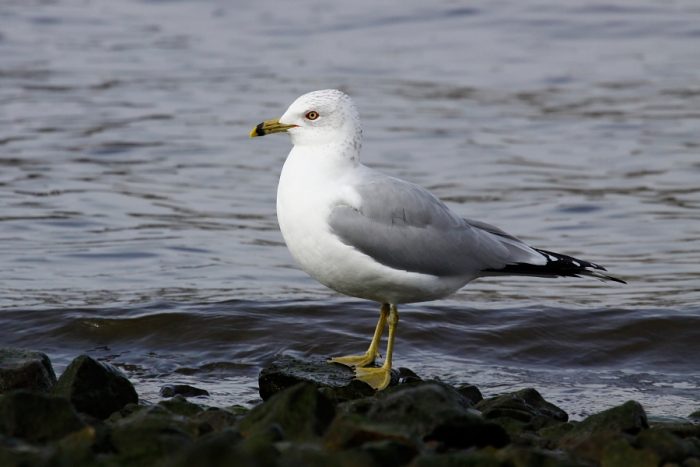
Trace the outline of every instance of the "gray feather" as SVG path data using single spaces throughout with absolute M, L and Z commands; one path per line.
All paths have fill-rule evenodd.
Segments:
M 438 276 L 477 276 L 483 270 L 500 269 L 511 263 L 532 261 L 537 254 L 525 244 L 493 226 L 463 219 L 455 215 L 438 199 L 421 187 L 391 177 L 380 177 L 354 187 L 362 199 L 359 209 L 346 204 L 337 205 L 332 211 L 329 218 L 331 229 L 342 241 L 391 268 Z

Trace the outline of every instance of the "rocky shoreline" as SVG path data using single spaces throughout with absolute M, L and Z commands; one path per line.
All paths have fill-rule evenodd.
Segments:
M 183 385 L 165 385 L 160 392 L 164 399 L 157 403 L 143 403 L 124 374 L 116 368 L 85 355 L 77 357 L 57 380 L 48 357 L 40 352 L 0 348 L 0 466 L 290 466 L 598 466 L 665 466 L 700 467 L 700 410 L 683 420 L 665 421 L 649 420 L 642 406 L 633 400 L 575 422 L 568 421 L 568 415 L 531 388 L 486 398 L 472 385 L 453 387 L 438 381 L 424 381 L 408 369 L 395 370 L 391 387 L 378 393 L 352 377 L 352 371 L 339 365 L 326 364 L 322 358 L 300 359 L 282 356 L 263 369 L 259 379 L 262 402 L 251 409 L 241 406 L 211 407 L 198 403 L 206 398 L 206 390 Z M 198 397 L 196 404 L 186 397 Z

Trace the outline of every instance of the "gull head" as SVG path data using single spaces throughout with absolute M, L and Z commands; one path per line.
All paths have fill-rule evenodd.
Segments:
M 297 98 L 279 119 L 267 120 L 257 125 L 250 133 L 251 137 L 263 136 L 271 133 L 286 132 L 291 136 L 292 142 L 295 146 L 328 145 L 350 145 L 358 151 L 361 140 L 361 128 L 357 109 L 349 96 L 339 90 L 329 89 L 310 92 Z

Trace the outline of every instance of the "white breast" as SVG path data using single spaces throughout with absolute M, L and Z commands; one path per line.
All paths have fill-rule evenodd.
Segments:
M 280 179 L 277 196 L 277 215 L 281 231 L 289 250 L 302 269 L 321 283 L 341 293 L 380 302 L 401 303 L 431 300 L 448 295 L 462 286 L 465 281 L 456 278 L 450 279 L 392 269 L 378 263 L 354 248 L 341 242 L 330 230 L 327 221 L 331 208 L 340 203 L 360 207 L 359 195 L 351 188 L 358 171 L 367 170 L 364 166 L 349 167 L 331 163 L 313 155 L 306 148 L 303 153 L 292 150 L 284 165 Z

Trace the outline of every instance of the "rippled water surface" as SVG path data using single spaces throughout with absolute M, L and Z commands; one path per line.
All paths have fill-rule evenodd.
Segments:
M 427 377 L 477 384 L 486 395 L 532 385 L 576 418 L 633 397 L 655 415 L 685 416 L 700 407 L 700 152 L 700 8 L 695 1 L 654 2 L 450 1 L 430 5 L 417 1 L 328 3 L 304 0 L 282 9 L 278 2 L 25 0 L 0 2 L 0 343 L 47 351 L 59 371 L 82 351 L 122 366 L 146 399 L 156 400 L 160 384 L 189 381 L 212 392 L 211 405 L 256 401 L 258 369 L 280 352 L 331 355 L 363 350 L 378 315 L 376 304 L 336 295 L 297 270 L 279 235 L 274 210 L 277 177 L 290 144 L 285 136 L 249 140 L 246 133 L 260 120 L 280 116 L 295 97 L 310 90 L 337 86 L 352 95 L 360 108 L 365 133 L 364 162 L 430 188 L 463 216 L 491 222 L 537 246 L 599 262 L 630 283 L 625 286 L 573 279 L 492 278 L 476 281 L 446 300 L 403 307 L 395 362 Z

